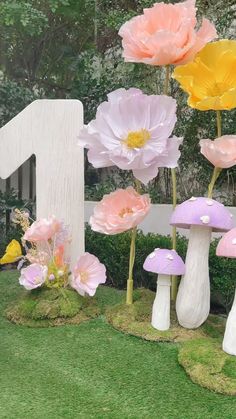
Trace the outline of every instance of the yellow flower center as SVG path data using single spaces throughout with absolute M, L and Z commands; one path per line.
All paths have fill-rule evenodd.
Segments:
M 82 283 L 86 283 L 88 279 L 88 273 L 85 271 L 80 271 L 80 275 L 81 281 Z
M 129 132 L 127 137 L 124 141 L 128 148 L 134 149 L 135 148 L 142 148 L 151 137 L 151 135 L 149 131 L 145 129 L 142 129 L 138 131 L 131 131 Z
M 120 211 L 119 216 L 122 218 L 126 216 L 128 214 L 132 214 L 133 212 L 134 211 L 130 208 L 126 207 L 127 208 L 124 208 Z

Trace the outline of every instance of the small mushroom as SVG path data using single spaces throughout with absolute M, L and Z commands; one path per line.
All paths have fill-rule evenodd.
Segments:
M 152 318 L 151 323 L 154 328 L 161 331 L 168 330 L 170 326 L 170 297 L 171 275 L 180 275 L 184 274 L 185 270 L 185 266 L 183 261 L 180 257 L 175 250 L 161 249 L 155 249 L 153 253 L 148 256 L 145 261 L 143 267 L 146 271 L 156 273 L 158 274 L 156 296 L 153 305 L 152 314 Z
M 223 342 L 223 348 L 224 352 L 228 353 L 228 354 L 236 356 L 236 290 L 235 295 L 232 307 L 227 319 L 225 332 Z M 218 244 L 216 251 L 217 256 L 221 256 L 231 258 L 236 258 L 236 227 L 224 235 Z
M 207 319 L 210 309 L 210 288 L 208 258 L 209 258 L 209 249 L 212 231 L 217 232 L 225 232 L 229 230 L 233 227 L 233 221 L 230 212 L 220 203 L 212 199 L 201 197 L 190 199 L 177 206 L 172 215 L 170 224 L 179 228 L 190 229 L 189 241 L 188 246 L 185 264 L 186 272 L 181 280 L 177 296 L 176 305 L 176 310 L 179 323 L 186 328 L 193 329 L 199 327 Z

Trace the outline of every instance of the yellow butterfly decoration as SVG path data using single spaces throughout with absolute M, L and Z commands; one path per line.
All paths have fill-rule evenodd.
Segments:
M 1 265 L 5 264 L 12 263 L 16 262 L 22 255 L 22 251 L 20 243 L 14 239 L 8 244 L 8 245 L 6 248 L 5 253 L 1 259 L 0 258 L 0 263 Z

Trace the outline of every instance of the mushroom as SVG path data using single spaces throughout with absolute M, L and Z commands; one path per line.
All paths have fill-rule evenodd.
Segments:
M 212 231 L 217 232 L 225 232 L 229 230 L 233 227 L 232 214 L 220 203 L 212 199 L 201 197 L 197 198 L 193 197 L 177 206 L 172 215 L 170 225 L 190 230 L 189 240 L 185 264 L 186 271 L 181 280 L 177 296 L 176 305 L 176 310 L 179 323 L 186 328 L 193 329 L 199 327 L 207 319 L 210 309 L 210 288 L 208 258 Z
M 235 295 L 232 307 L 227 319 L 225 332 L 223 342 L 223 348 L 224 352 L 228 353 L 228 354 L 236 356 L 236 290 Z M 222 256 L 230 258 L 236 258 L 236 227 L 224 235 L 222 239 L 219 242 L 216 251 L 217 256 Z
M 148 256 L 145 261 L 143 267 L 146 271 L 156 273 L 158 274 L 156 296 L 153 304 L 151 324 L 155 329 L 163 331 L 168 330 L 170 326 L 170 297 L 171 275 L 180 275 L 184 274 L 185 270 L 185 266 L 183 261 L 180 257 L 175 250 L 161 249 L 155 249 L 153 253 Z

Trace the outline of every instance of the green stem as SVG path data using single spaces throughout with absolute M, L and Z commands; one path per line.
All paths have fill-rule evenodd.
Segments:
M 212 178 L 210 183 L 208 187 L 208 198 L 212 198 L 213 196 L 213 190 L 216 182 L 222 170 L 221 168 L 215 167 L 213 171 Z M 217 131 L 217 136 L 218 138 L 221 137 L 222 133 L 222 121 L 221 114 L 219 110 L 217 110 L 216 113 Z
M 172 200 L 173 210 L 174 210 L 177 204 L 177 186 L 176 173 L 176 169 L 172 167 L 171 171 L 172 185 Z M 176 300 L 177 292 L 177 278 L 176 276 L 172 276 L 171 281 L 171 300 L 175 301 Z M 166 68 L 165 80 L 164 87 L 164 95 L 168 95 L 169 82 L 170 78 L 170 66 L 168 65 L 164 68 Z M 177 240 L 176 227 L 172 227 L 172 249 L 176 250 Z
M 170 78 L 170 67 L 171 66 L 167 65 L 165 67 L 166 72 L 165 73 L 165 77 L 164 88 L 163 93 L 164 95 L 168 95 L 169 82 Z
M 214 186 L 222 170 L 221 168 L 215 167 L 213 173 L 211 181 L 208 187 L 208 198 L 212 198 L 213 196 L 213 192 Z
M 217 136 L 218 138 L 221 137 L 222 133 L 222 127 L 221 114 L 219 110 L 216 111 L 217 123 Z
M 137 227 L 136 227 L 131 230 L 131 241 L 130 250 L 129 269 L 129 274 L 127 282 L 127 287 L 126 304 L 131 305 L 133 302 L 133 270 L 135 258 L 135 243 L 137 231 Z
M 130 250 L 129 269 L 129 273 L 127 283 L 127 288 L 126 303 L 129 305 L 133 304 L 133 271 L 135 259 L 135 244 L 137 232 L 137 227 L 136 227 L 131 230 L 131 241 Z M 142 186 L 140 181 L 139 180 L 135 178 L 134 182 L 135 182 L 136 191 L 140 194 L 142 190 Z

